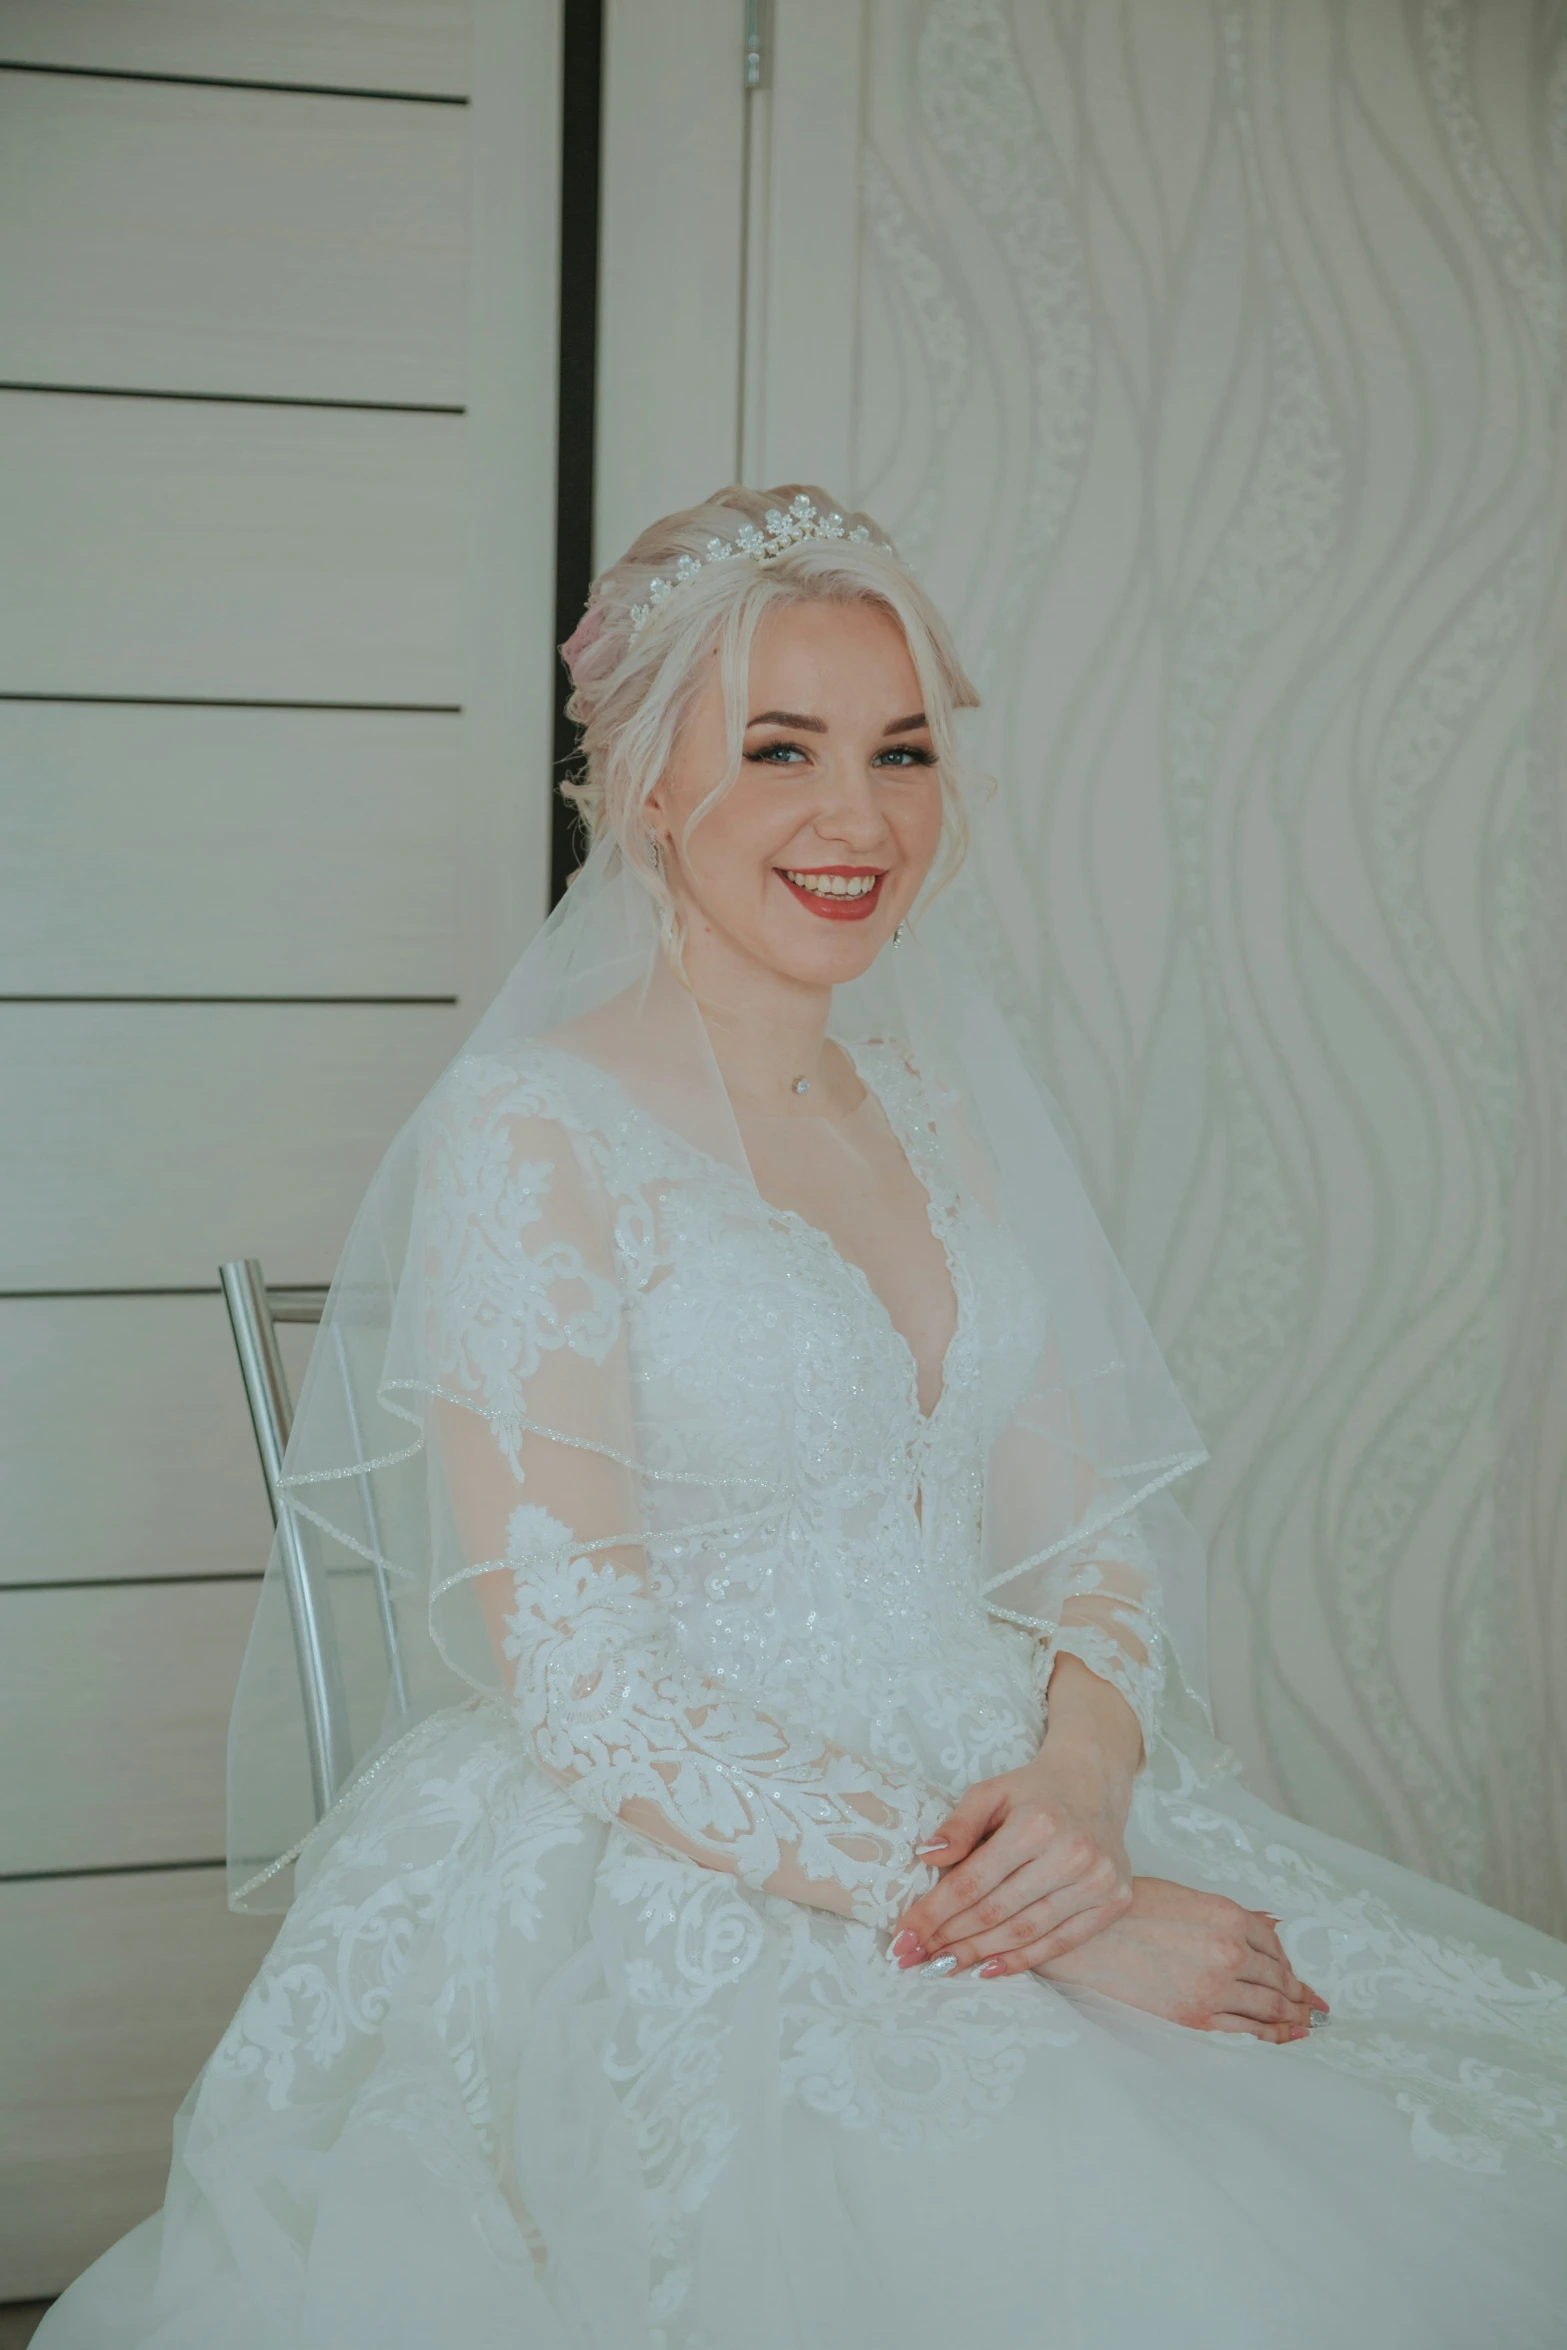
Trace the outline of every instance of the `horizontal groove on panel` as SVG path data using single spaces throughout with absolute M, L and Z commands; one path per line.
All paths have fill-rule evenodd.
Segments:
M 75 383 L 0 381 L 0 393 L 53 396 L 170 401 L 193 403 L 456 416 L 468 413 L 464 404 L 360 399 L 303 395 L 264 394 Z
M 209 1284 L 160 1286 L 73 1287 L 61 1288 L 0 1289 L 0 1302 L 33 1302 L 50 1300 L 163 1298 L 216 1296 L 220 1294 L 219 1283 Z
M 39 1581 L 10 1582 L 0 1586 L 0 1606 L 7 1593 L 96 1589 L 119 1592 L 144 1586 L 168 1586 L 188 1590 L 205 1584 L 258 1583 L 262 1580 L 261 1570 L 235 1570 L 208 1574 L 174 1575 L 139 1574 L 120 1577 L 84 1577 Z
M 0 1884 L 55 1882 L 75 1879 L 131 1876 L 224 1869 L 226 1865 L 225 1859 L 203 1859 L 189 1860 L 163 1860 L 141 1863 L 136 1862 L 55 1870 L 0 1872 Z
M 31 62 L 0 57 L 0 71 L 62 77 L 322 96 L 368 101 L 465 107 L 470 103 L 467 95 L 263 80 L 249 78 L 184 74 Z
M 236 1567 L 232 1574 L 63 1574 L 51 1584 L 0 1584 L 0 1605 L 5 1605 L 6 1591 L 139 1591 L 144 1584 L 175 1584 L 183 1591 L 196 1591 L 204 1584 L 258 1584 L 261 1580 L 261 1567 Z
M 401 703 L 159 695 L 0 690 L 0 703 L 109 706 L 341 712 L 373 714 L 462 716 L 463 704 Z
M 456 1008 L 460 999 L 454 994 L 393 995 L 293 994 L 138 993 L 129 991 L 109 993 L 0 993 L 0 1005 L 197 1005 L 273 1007 L 278 1006 L 337 1008 Z

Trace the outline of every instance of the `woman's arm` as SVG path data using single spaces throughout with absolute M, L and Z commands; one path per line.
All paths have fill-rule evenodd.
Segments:
M 1127 1911 L 1133 1894 L 1123 1834 L 1136 1778 L 1156 1731 L 1165 1660 L 1156 1609 L 1157 1577 L 1148 1544 L 1136 1524 L 1121 1520 L 1053 1562 L 1036 1586 L 1012 1590 L 1029 1611 L 1006 1609 L 1024 1620 L 1050 1619 L 1042 1660 L 1047 1683 L 1045 1733 L 1038 1756 L 1022 1769 L 974 1785 L 936 1832 L 947 1847 L 934 1855 L 942 1874 L 938 1885 L 909 1909 L 897 1941 L 903 1965 L 939 1959 L 997 1974 L 1038 1967 L 1080 1948 Z
M 473 1584 L 520 1725 L 540 1765 L 588 1812 L 759 1890 L 885 1928 L 934 1877 L 915 1853 L 948 1806 L 939 1792 L 756 1709 L 690 1668 L 653 1586 L 645 1549 L 626 1534 L 630 1479 L 616 1461 L 531 1436 L 520 1447 L 520 1479 L 474 1414 L 442 1402 L 436 1406 L 442 1464 L 469 1555 L 482 1570 Z
M 949 1806 L 942 1792 L 756 1708 L 693 1668 L 680 1644 L 658 1561 L 669 1531 L 646 1543 L 626 1315 L 616 1276 L 616 1211 L 596 1164 L 518 1083 L 484 1078 L 440 1135 L 427 1172 L 428 1440 L 438 1468 L 439 1503 L 461 1564 L 436 1602 L 464 1642 L 489 1642 L 514 1714 L 538 1761 L 586 1811 L 755 1888 L 877 1926 L 889 1926 L 934 1877 L 916 1851 Z M 690 1519 L 710 1519 L 740 1505 L 735 1494 L 696 1481 L 680 1496 Z M 724 1538 L 692 1534 L 718 1561 Z

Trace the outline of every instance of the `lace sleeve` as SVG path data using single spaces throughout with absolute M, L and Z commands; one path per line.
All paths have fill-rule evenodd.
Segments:
M 644 1558 L 624 1545 L 588 1550 L 550 1512 L 526 1503 L 512 1513 L 508 1551 L 513 1603 L 504 1618 L 503 1650 L 513 1669 L 513 1706 L 539 1760 L 595 1817 L 614 1819 L 706 1866 L 735 1874 L 749 1887 L 888 1927 L 934 1878 L 913 1851 L 949 1807 L 937 1793 L 752 1708 L 691 1670 L 681 1656 L 666 1614 L 649 1588 Z
M 697 1671 L 684 1652 L 658 1562 L 667 1537 L 646 1533 L 627 1334 L 612 1236 L 646 1214 L 607 1197 L 592 1154 L 513 1098 L 441 1168 L 440 1245 L 431 1252 L 432 1437 L 460 1557 L 445 1598 L 477 1601 L 516 1718 L 540 1764 L 594 1817 L 611 1820 L 751 1887 L 885 1928 L 935 1879 L 914 1851 L 950 1808 L 943 1793 L 752 1706 Z
M 1182 1533 L 1162 1491 L 1139 1495 L 1134 1480 L 1103 1473 L 1075 1395 L 1056 1373 L 1048 1350 L 1035 1386 L 993 1448 L 988 1475 L 985 1526 L 987 1552 L 986 1599 L 991 1611 L 1040 1634 L 1042 1686 L 1062 1653 L 1074 1655 L 1122 1696 L 1138 1719 L 1146 1759 L 1160 1735 L 1170 1664 L 1158 1555 L 1151 1531 Z
M 1047 1682 L 1057 1656 L 1070 1653 L 1118 1691 L 1138 1718 L 1145 1754 L 1151 1753 L 1158 1732 L 1165 1672 L 1165 1639 L 1158 1611 L 1158 1576 L 1150 1546 L 1132 1515 L 1065 1553 L 1059 1564 L 1060 1611 L 1045 1644 L 1042 1678 Z

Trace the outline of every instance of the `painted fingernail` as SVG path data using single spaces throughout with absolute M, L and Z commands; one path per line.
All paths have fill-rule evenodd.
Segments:
M 917 1936 L 909 1929 L 903 1929 L 894 1940 L 891 1948 L 901 1954 L 915 1950 L 920 1947 Z
M 937 1839 L 914 1847 L 916 1857 L 923 1857 L 948 1848 L 948 1839 Z
M 990 1959 L 980 1966 L 977 1973 L 982 1977 L 992 1977 L 1006 1973 L 1005 1962 L 998 1959 Z
M 955 1954 L 946 1953 L 925 1963 L 921 1970 L 931 1976 L 946 1976 L 956 1971 L 959 1962 Z
M 921 1945 L 913 1950 L 899 1955 L 897 1963 L 903 1969 L 920 1966 L 927 1962 L 928 1955 Z

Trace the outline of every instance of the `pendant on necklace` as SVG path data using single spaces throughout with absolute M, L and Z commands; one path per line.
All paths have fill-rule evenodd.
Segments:
M 810 1080 L 801 1075 L 793 1081 L 792 1090 L 797 1095 L 804 1095 L 809 1089 Z

